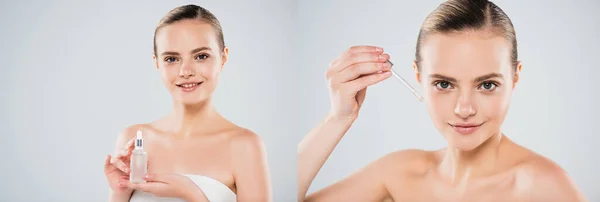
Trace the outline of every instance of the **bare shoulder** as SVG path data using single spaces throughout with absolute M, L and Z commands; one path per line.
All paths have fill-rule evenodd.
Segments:
M 534 200 L 551 201 L 587 201 L 584 196 L 579 190 L 566 171 L 555 162 L 541 155 L 532 152 L 532 155 L 524 160 L 518 167 L 517 176 L 517 186 L 522 189 L 526 190 Z
M 401 150 L 390 153 L 378 159 L 366 167 L 365 171 L 368 172 L 367 177 L 375 179 L 383 186 L 387 193 L 384 201 L 388 201 L 392 200 L 392 197 L 398 197 L 398 192 L 403 193 L 407 190 L 414 189 L 413 186 L 415 182 L 419 182 L 431 169 L 434 164 L 435 152 L 415 149 L 409 149 L 405 150 Z
M 259 135 L 249 129 L 237 126 L 227 128 L 227 138 L 229 142 L 233 167 L 233 175 L 239 201 L 272 201 L 271 196 L 272 198 L 269 172 L 266 151 L 262 141 Z
M 261 148 L 264 146 L 261 137 L 257 134 L 250 130 L 246 128 L 243 128 L 238 126 L 238 127 L 231 129 L 230 134 L 231 145 L 235 148 L 257 149 Z
M 231 124 L 233 125 L 228 126 L 223 133 L 226 136 L 234 156 L 238 157 L 249 158 L 249 157 L 256 158 L 260 158 L 265 152 L 265 147 L 263 142 L 260 136 L 253 131 L 249 129 Z
M 392 193 L 402 186 L 398 182 L 404 183 L 408 176 L 418 175 L 421 173 L 429 155 L 428 152 L 420 150 L 402 150 L 387 154 L 369 163 L 369 164 L 341 180 L 310 195 L 304 200 L 309 201 L 389 201 L 392 197 Z
M 118 136 L 117 139 L 117 147 L 119 148 L 126 144 L 128 141 L 136 136 L 138 130 L 142 130 L 143 131 L 148 129 L 150 125 L 146 124 L 135 124 L 133 125 L 127 126 L 127 127 L 120 131 Z
M 236 124 L 224 118 L 220 120 L 219 126 L 215 133 L 225 138 L 233 146 L 240 146 L 246 145 L 262 146 L 262 141 L 260 136 L 253 131 L 249 129 Z
M 399 190 L 404 190 L 414 182 L 420 179 L 430 171 L 433 164 L 433 160 L 434 152 L 414 149 L 408 149 L 406 150 L 401 150 L 386 154 L 368 165 L 362 169 L 363 175 L 375 180 L 383 186 L 388 194 L 389 197 Z
M 435 152 L 415 149 L 409 149 L 405 150 L 401 150 L 390 153 L 382 157 L 375 162 L 388 169 L 388 174 L 411 175 L 421 175 L 427 173 L 430 169 L 434 161 L 435 156 Z
M 229 144 L 235 171 L 236 183 L 251 182 L 256 186 L 264 188 L 268 186 L 268 167 L 266 149 L 260 136 L 248 129 L 240 127 L 237 127 L 229 132 Z M 257 193 L 262 193 L 266 191 L 262 190 Z

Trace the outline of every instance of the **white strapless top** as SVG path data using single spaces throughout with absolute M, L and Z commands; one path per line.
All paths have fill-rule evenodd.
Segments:
M 236 202 L 236 195 L 230 188 L 219 181 L 209 177 L 199 175 L 181 174 L 187 177 L 194 182 L 203 193 L 210 202 Z M 130 202 L 184 202 L 184 200 L 176 198 L 157 197 L 149 193 L 144 192 L 135 190 L 130 198 Z

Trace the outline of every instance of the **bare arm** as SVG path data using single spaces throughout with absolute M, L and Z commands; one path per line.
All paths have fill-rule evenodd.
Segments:
M 247 130 L 246 133 L 234 139 L 232 145 L 234 168 L 234 175 L 237 192 L 237 200 L 245 202 L 268 202 L 272 201 L 272 191 L 265 147 L 259 136 Z
M 385 157 L 371 163 L 365 167 L 345 178 L 335 183 L 315 192 L 310 194 L 301 200 L 307 202 L 317 202 L 322 201 L 326 202 L 333 201 L 358 202 L 371 201 L 382 201 L 389 197 L 389 194 L 385 185 L 385 178 L 388 173 L 385 165 L 388 163 Z
M 369 201 L 376 199 L 385 192 L 378 182 L 379 178 L 373 178 L 370 172 L 377 166 L 370 166 L 344 180 L 316 193 L 305 199 L 306 194 L 313 180 L 331 153 L 357 117 L 360 108 L 365 98 L 367 87 L 386 79 L 391 75 L 389 71 L 390 64 L 386 62 L 389 57 L 381 48 L 370 46 L 356 46 L 351 48 L 331 63 L 326 75 L 329 82 L 331 105 L 331 110 L 327 118 L 311 131 L 298 145 L 298 201 L 352 201 L 356 200 Z
M 337 119 L 329 116 L 317 126 L 311 130 L 309 134 L 302 140 L 298 146 L 298 189 L 299 201 L 302 201 L 308 190 L 310 185 L 325 162 L 341 139 L 350 127 L 354 119 Z
M 578 202 L 586 202 L 588 201 L 583 194 L 580 192 L 575 184 L 565 171 L 555 163 L 545 159 L 541 159 L 533 163 L 530 174 L 533 175 L 533 180 L 531 196 L 534 201 L 563 202 L 561 201 Z

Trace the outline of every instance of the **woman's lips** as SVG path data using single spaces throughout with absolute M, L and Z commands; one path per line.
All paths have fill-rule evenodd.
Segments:
M 177 84 L 176 86 L 180 88 L 183 92 L 191 92 L 198 88 L 203 82 L 198 82 L 196 83 L 191 83 Z
M 461 134 L 466 135 L 470 134 L 474 132 L 483 125 L 483 123 L 479 124 L 465 123 L 467 124 L 450 124 L 456 132 L 460 133 Z

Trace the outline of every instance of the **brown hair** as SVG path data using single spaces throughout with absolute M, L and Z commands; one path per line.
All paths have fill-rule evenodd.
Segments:
M 208 24 L 212 26 L 216 33 L 220 50 L 223 51 L 225 46 L 222 28 L 217 18 L 208 10 L 202 7 L 195 5 L 189 4 L 191 5 L 186 5 L 175 8 L 170 11 L 161 19 L 156 28 L 154 34 L 154 44 L 153 48 L 155 56 L 157 55 L 156 40 L 156 35 L 160 28 L 174 23 L 179 21 L 184 20 L 190 19 L 199 20 Z
M 508 16 L 495 4 L 487 0 L 449 0 L 443 3 L 426 18 L 420 30 L 416 47 L 415 60 L 418 70 L 421 59 L 420 47 L 427 35 L 439 33 L 442 34 L 465 31 L 490 31 L 496 34 L 503 35 L 512 47 L 510 59 L 514 69 L 517 67 L 518 59 L 516 34 L 512 23 Z

